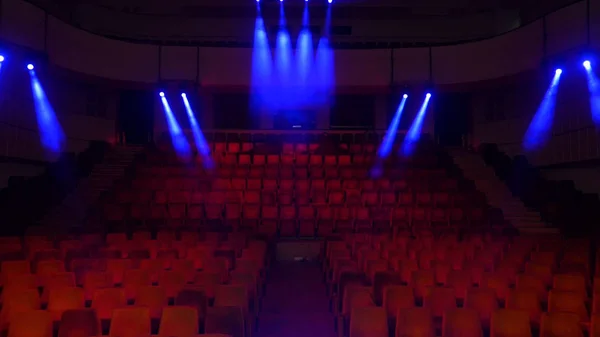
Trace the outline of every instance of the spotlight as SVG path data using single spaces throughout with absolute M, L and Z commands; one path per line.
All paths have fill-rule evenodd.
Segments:
M 426 96 L 428 98 L 432 97 L 431 96 L 431 93 L 427 93 Z
M 558 75 L 562 74 L 562 69 L 558 68 L 560 69 L 556 69 L 555 74 Z
M 33 70 L 34 68 L 33 64 L 28 64 L 27 67 L 28 70 Z
M 159 96 L 162 97 L 166 96 L 165 95 L 164 92 L 160 91 L 162 92 L 159 92 Z
M 186 93 L 182 93 L 181 95 L 183 98 L 187 97 Z
M 0 55 L 0 63 L 4 61 L 5 59 L 3 55 Z
M 283 2 L 283 0 L 280 0 L 280 2 Z
M 589 70 L 591 68 L 591 64 L 589 60 L 587 60 L 583 62 L 583 65 L 586 70 Z
M 330 5 L 333 1 L 334 0 L 328 0 L 328 2 Z
M 407 94 L 404 94 L 403 97 L 404 98 L 406 99 L 408 96 Z

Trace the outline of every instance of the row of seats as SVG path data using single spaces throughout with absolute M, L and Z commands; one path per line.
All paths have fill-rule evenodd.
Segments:
M 158 178 L 154 175 L 136 177 L 131 184 L 132 188 L 143 190 L 195 191 L 195 190 L 204 192 L 234 190 L 242 191 L 247 190 L 256 190 L 285 191 L 294 190 L 303 192 L 310 191 L 325 191 L 346 190 L 373 191 L 405 193 L 421 193 L 426 194 L 440 192 L 448 193 L 458 191 L 458 181 L 451 179 L 411 180 L 399 179 L 392 181 L 386 178 L 355 179 L 356 177 L 345 179 L 324 179 L 320 178 L 308 179 L 277 179 L 275 174 L 261 173 L 259 175 L 271 178 L 249 178 L 244 174 L 237 178 L 224 178 L 208 179 L 200 177 L 194 178 Z
M 447 209 L 443 208 L 405 207 L 396 208 L 368 207 L 332 207 L 328 206 L 316 207 L 307 205 L 298 207 L 294 205 L 270 206 L 255 204 L 227 204 L 188 205 L 183 204 L 155 205 L 149 206 L 134 204 L 130 205 L 114 204 L 105 205 L 104 212 L 105 219 L 114 222 L 119 222 L 141 220 L 157 222 L 166 222 L 174 226 L 188 225 L 193 226 L 200 226 L 204 223 L 217 225 L 222 224 L 235 228 L 242 227 L 272 236 L 278 233 L 282 236 L 294 236 L 313 237 L 317 234 L 320 238 L 334 233 L 371 232 L 385 233 L 394 228 L 425 227 L 459 227 L 488 225 L 488 221 L 484 208 L 472 208 L 465 211 L 460 208 Z
M 1 263 L 2 303 L 0 322 L 11 336 L 34 336 L 25 332 L 20 317 L 30 317 L 31 322 L 44 333 L 35 336 L 47 336 L 46 322 L 64 320 L 72 310 L 80 312 L 89 306 L 88 314 L 105 323 L 104 331 L 115 337 L 134 337 L 150 335 L 151 320 L 161 324 L 151 332 L 164 336 L 196 336 L 199 332 L 228 334 L 237 337 L 249 335 L 257 312 L 267 266 L 266 245 L 259 241 L 248 241 L 241 235 L 230 235 L 225 241 L 222 233 L 214 233 L 201 242 L 196 232 L 158 232 L 154 240 L 150 232 L 135 232 L 129 237 L 124 233 L 113 233 L 105 236 L 91 235 L 74 239 L 56 241 L 52 238 L 28 235 L 22 240 L 18 238 L 3 238 L 0 243 L 3 252 L 19 249 L 29 260 L 5 261 Z M 127 313 L 128 320 L 121 317 Z M 88 323 L 95 320 L 88 317 Z M 229 251 L 233 254 L 221 254 Z M 172 326 L 179 326 L 175 331 Z
M 343 336 L 356 329 L 381 332 L 391 329 L 402 335 L 426 330 L 428 335 L 435 335 L 437 331 L 451 328 L 461 335 L 480 336 L 483 330 L 494 334 L 493 316 L 501 322 L 519 314 L 526 319 L 514 320 L 514 327 L 504 331 L 510 336 L 531 336 L 531 328 L 551 329 L 547 325 L 554 320 L 562 320 L 564 315 L 572 318 L 566 320 L 566 327 L 576 327 L 569 336 L 581 336 L 580 324 L 589 324 L 588 293 L 594 302 L 600 303 L 600 294 L 589 287 L 591 270 L 589 242 L 552 240 L 542 244 L 520 237 L 510 241 L 504 238 L 481 237 L 477 236 L 461 242 L 454 236 L 435 238 L 424 231 L 422 236 L 413 239 L 402 236 L 392 240 L 385 236 L 353 235 L 340 242 L 329 242 L 324 261 L 324 272 L 329 283 L 333 309 L 338 318 L 338 326 Z M 594 314 L 600 305 L 593 304 L 591 309 Z
M 386 207 L 403 206 L 411 206 L 447 208 L 453 205 L 465 205 L 474 199 L 475 193 L 472 198 L 466 194 L 452 194 L 445 192 L 430 193 L 426 192 L 413 193 L 409 192 L 377 191 L 361 191 L 356 189 L 316 190 L 281 190 L 277 191 L 269 190 L 237 190 L 201 192 L 160 190 L 154 191 L 139 191 L 130 189 L 116 191 L 116 202 L 123 204 L 213 204 L 236 203 L 273 205 L 274 204 L 286 205 L 294 203 L 301 205 L 311 204 L 316 205 L 330 204 L 334 206 L 349 205 L 382 206 Z
M 242 165 L 256 167 L 274 166 L 306 168 L 339 167 L 344 168 L 350 166 L 371 166 L 376 163 L 381 164 L 385 163 L 388 166 L 405 166 L 408 164 L 415 164 L 418 166 L 431 166 L 436 164 L 436 156 L 404 157 L 399 157 L 381 158 L 374 154 L 374 151 L 369 151 L 364 154 L 298 154 L 279 154 L 275 153 L 269 154 L 233 153 L 217 151 L 209 157 L 199 156 L 195 159 L 200 162 L 210 160 L 223 166 Z M 173 159 L 166 155 L 156 154 L 151 156 L 146 160 L 153 164 L 163 165 L 166 163 L 170 163 Z
M 113 337 L 148 337 L 155 335 L 165 337 L 213 337 L 244 336 L 243 328 L 238 325 L 234 326 L 227 324 L 235 317 L 242 321 L 241 312 L 234 307 L 208 308 L 204 327 L 200 328 L 198 320 L 198 310 L 188 306 L 174 306 L 164 308 L 159 321 L 159 327 L 153 335 L 152 323 L 148 308 L 142 307 L 120 308 L 113 310 L 108 336 Z M 15 316 L 8 329 L 7 337 L 47 337 L 98 336 L 102 335 L 102 323 L 98 318 L 94 309 L 73 309 L 64 311 L 56 329 L 50 313 L 44 310 L 29 310 Z

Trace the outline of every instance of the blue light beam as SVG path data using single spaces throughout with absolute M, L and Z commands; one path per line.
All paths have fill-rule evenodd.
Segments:
M 313 57 L 313 47 L 312 34 L 309 27 L 309 17 L 308 4 L 305 3 L 301 30 L 298 37 L 296 51 L 296 65 L 298 86 L 301 90 L 306 89 L 310 84 L 310 76 L 312 69 Z M 309 96 L 308 91 L 303 95 Z
M 316 74 L 317 86 L 319 89 L 319 98 L 326 101 L 328 98 L 335 85 L 335 80 L 334 57 L 333 51 L 330 45 L 329 34 L 331 27 L 331 6 L 328 6 L 323 34 L 318 43 L 316 55 Z
M 590 108 L 593 120 L 596 125 L 600 127 L 600 86 L 598 82 L 598 78 L 594 72 L 592 68 L 590 61 L 585 61 L 583 65 L 586 71 L 587 77 L 590 104 Z
M 167 99 L 164 95 L 161 96 L 161 100 L 165 114 L 166 119 L 173 146 L 176 152 L 179 157 L 189 158 L 191 155 L 191 151 L 190 146 L 178 122 L 175 117 Z
M 30 68 L 29 73 L 34 105 L 41 143 L 44 148 L 45 149 L 53 154 L 56 154 L 61 152 L 65 144 L 65 135 L 58 120 L 55 112 L 34 70 Z
M 552 81 L 543 98 L 542 101 L 529 125 L 524 137 L 523 144 L 524 149 L 528 151 L 532 151 L 537 149 L 548 141 L 552 125 L 556 100 L 556 95 L 562 72 L 562 69 L 557 69 L 553 77 Z
M 205 168 L 212 168 L 213 166 L 212 159 L 210 155 L 210 149 L 204 136 L 199 126 L 193 111 L 186 94 L 182 92 L 182 96 L 183 102 L 185 107 L 192 131 L 194 139 L 195 144 L 199 154 L 201 155 Z
M 255 22 L 254 38 L 252 54 L 252 69 L 251 88 L 252 104 L 257 108 L 267 103 L 269 88 L 271 84 L 272 68 L 272 64 L 273 62 L 267 34 L 261 12 L 260 7 L 257 5 L 257 16 Z
M 388 157 L 392 149 L 394 141 L 396 137 L 399 124 L 408 96 L 405 94 L 402 99 L 399 105 L 382 142 L 378 151 L 378 155 L 380 158 L 384 158 Z
M 427 93 L 423 102 L 405 137 L 402 150 L 405 156 L 409 156 L 413 154 L 417 143 L 420 137 L 424 119 L 426 114 L 428 105 L 431 97 L 431 93 Z
M 277 77 L 277 86 L 272 87 L 273 90 L 270 90 L 269 96 L 273 98 L 269 101 L 273 101 L 277 107 L 286 106 L 295 96 L 292 90 L 294 80 L 292 74 L 293 66 L 292 45 L 290 36 L 286 26 L 286 18 L 283 4 L 281 2 L 280 7 L 280 17 L 279 28 L 276 39 L 275 62 L 275 66 Z

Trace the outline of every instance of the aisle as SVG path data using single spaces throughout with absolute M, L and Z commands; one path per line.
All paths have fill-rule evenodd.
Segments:
M 329 310 L 329 301 L 326 292 L 326 286 L 323 281 L 320 264 L 307 262 L 288 262 L 284 263 L 274 264 L 271 268 L 267 282 L 266 292 L 259 317 L 257 337 L 304 337 L 308 336 L 315 337 L 335 337 L 333 316 Z

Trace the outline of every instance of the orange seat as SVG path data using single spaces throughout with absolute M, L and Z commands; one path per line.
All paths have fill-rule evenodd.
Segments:
M 598 314 L 593 314 L 591 320 L 591 324 L 589 333 L 590 337 L 600 337 L 600 315 Z
M 152 284 L 150 275 L 148 271 L 138 269 L 134 269 L 125 271 L 122 284 L 125 291 L 125 295 L 128 300 L 133 299 L 137 296 L 138 290 L 145 286 L 149 286 Z
M 504 302 L 505 302 L 507 295 L 508 297 L 509 287 L 508 280 L 503 276 L 497 273 L 487 273 L 483 275 L 483 277 L 480 286 L 480 288 L 488 289 L 492 289 L 494 291 L 496 298 Z
M 586 298 L 582 293 L 553 290 L 549 292 L 548 305 L 548 312 L 552 313 L 555 312 L 564 312 L 576 314 L 582 322 L 589 322 L 589 314 L 585 304 Z
M 31 274 L 31 266 L 29 261 L 5 261 L 1 263 L 0 281 L 4 284 L 8 282 L 7 281 L 12 275 L 19 274 Z
M 178 271 L 170 270 L 168 271 L 161 271 L 159 274 L 159 279 L 158 284 L 165 289 L 166 294 L 168 298 L 172 298 L 176 297 L 179 292 L 183 289 L 186 284 L 185 273 Z
M 84 289 L 73 287 L 57 287 L 55 288 L 51 288 L 49 292 L 48 310 L 51 314 L 54 321 L 59 321 L 64 311 L 74 309 L 83 309 L 85 306 Z
M 58 337 L 73 337 L 80 336 L 97 337 L 101 335 L 101 327 L 97 316 L 95 310 L 91 309 L 80 309 L 78 310 L 68 310 L 63 313 L 59 326 Z
M 113 310 L 118 308 L 122 308 L 126 306 L 127 302 L 124 290 L 119 288 L 106 288 L 104 289 L 97 289 L 94 293 L 92 301 L 92 308 L 96 310 L 97 317 L 102 320 L 107 320 L 111 319 Z
M 129 270 L 133 269 L 133 261 L 130 259 L 107 259 L 107 272 L 113 276 L 113 284 L 117 285 L 118 284 L 122 284 L 125 272 Z
M 395 337 L 435 337 L 435 328 L 433 322 L 433 317 L 430 310 L 426 308 L 412 308 L 410 309 L 403 309 L 399 310 L 396 319 Z
M 129 308 L 115 309 L 112 316 L 109 334 L 109 337 L 150 337 L 151 333 L 151 321 L 149 309 L 144 307 L 131 307 Z
M 107 272 L 91 271 L 87 271 L 84 275 L 83 283 L 83 287 L 86 300 L 91 300 L 93 297 L 96 290 L 100 289 L 109 288 L 113 287 L 113 275 Z
M 554 337 L 558 336 L 563 337 L 583 337 L 584 335 L 580 325 L 580 319 L 576 314 L 559 312 L 557 313 L 544 313 L 541 318 L 540 332 L 539 337 Z
M 53 333 L 52 318 L 49 312 L 41 310 L 31 310 L 33 311 L 28 311 L 14 317 L 8 330 L 8 337 L 52 337 Z
M 183 306 L 172 306 L 170 307 L 165 307 L 161 316 L 160 325 L 158 336 L 167 337 L 195 337 L 199 334 L 198 313 L 195 308 Z
M 134 302 L 136 306 L 143 306 L 148 308 L 151 319 L 160 319 L 163 307 L 168 306 L 168 299 L 166 291 L 163 287 L 157 286 L 144 286 L 139 288 L 138 288 Z
M 441 318 L 446 311 L 457 307 L 456 304 L 455 291 L 451 288 L 441 288 L 433 287 L 428 289 L 428 294 L 424 298 L 423 307 L 430 309 L 431 313 L 434 318 Z
M 506 301 L 506 309 L 522 310 L 529 313 L 530 320 L 532 323 L 539 324 L 542 311 L 541 305 L 539 300 L 538 295 L 535 291 L 523 290 L 514 290 L 510 291 Z
M 412 288 L 405 286 L 388 286 L 384 288 L 383 295 L 383 308 L 386 309 L 389 318 L 395 318 L 399 310 L 409 309 L 415 307 L 414 293 Z
M 37 289 L 22 289 L 17 291 L 4 294 L 2 309 L 0 313 L 0 328 L 5 329 L 15 316 L 23 314 L 25 312 L 33 310 L 40 309 L 41 303 Z
M 587 297 L 587 289 L 586 280 L 583 275 L 575 274 L 561 274 L 557 275 L 554 275 L 553 280 L 553 290 L 575 292 Z
M 496 297 L 495 291 L 493 289 L 473 288 L 467 291 L 467 295 L 465 301 L 464 307 L 476 310 L 479 314 L 479 316 L 482 326 L 486 329 L 490 327 L 490 322 L 492 314 L 498 309 L 498 303 Z
M 415 297 L 423 299 L 426 295 L 428 291 L 428 288 L 435 286 L 435 275 L 433 270 L 419 270 L 412 273 L 411 285 L 414 289 L 415 293 Z
M 466 295 L 467 289 L 471 288 L 472 284 L 471 279 L 471 275 L 463 271 L 453 270 L 449 272 L 447 279 L 446 286 L 454 289 L 455 293 L 455 297 L 458 299 L 464 299 Z
M 532 337 L 531 328 L 527 311 L 504 309 L 500 309 L 495 311 L 492 315 L 490 329 L 490 337 Z
M 521 274 L 517 276 L 516 285 L 516 289 L 523 290 L 532 291 L 536 293 L 540 302 L 546 302 L 548 294 L 546 284 L 544 284 L 544 281 L 535 275 L 529 274 Z
M 249 306 L 249 300 L 247 290 L 244 285 L 217 285 L 215 288 L 215 295 L 214 306 L 218 306 L 225 307 L 229 306 L 234 307 L 239 307 L 243 309 L 244 313 L 248 313 L 250 309 Z
M 194 277 L 193 282 L 194 286 L 203 289 L 205 293 L 208 298 L 215 298 L 215 289 L 221 282 L 222 276 L 218 273 L 202 272 L 198 272 Z
M 359 307 L 353 309 L 351 316 L 349 334 L 350 337 L 388 337 L 387 313 L 386 313 L 385 309 L 378 307 Z
M 483 337 L 483 332 L 479 318 L 479 315 L 477 311 L 473 309 L 453 309 L 446 311 L 443 317 L 442 330 L 442 336 L 447 337 Z

